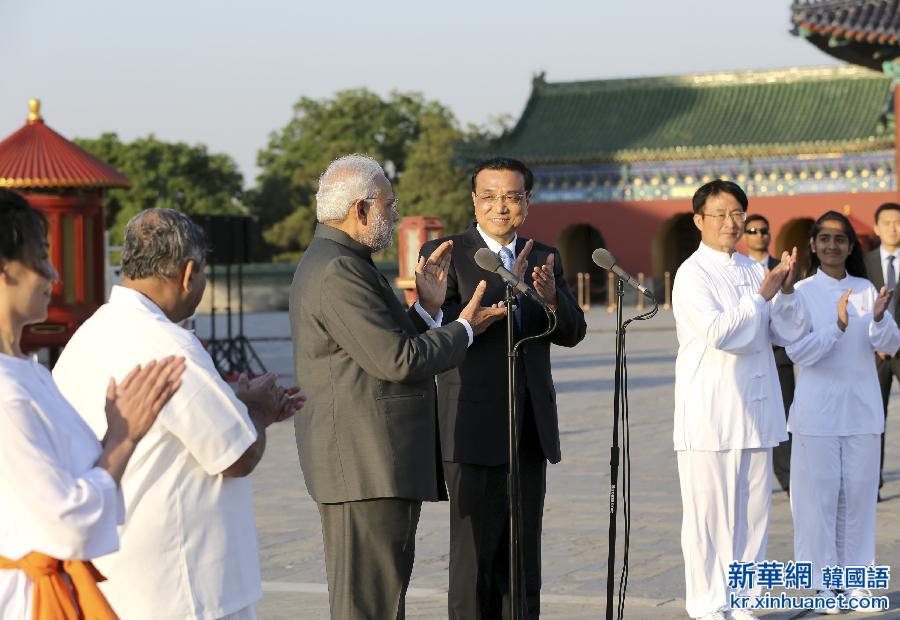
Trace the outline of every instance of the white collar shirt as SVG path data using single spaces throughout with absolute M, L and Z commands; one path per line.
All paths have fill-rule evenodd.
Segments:
M 800 337 L 806 326 L 801 306 L 794 295 L 778 295 L 771 304 L 757 292 L 765 272 L 759 262 L 737 253 L 719 252 L 702 243 L 699 247 L 678 269 L 673 287 L 673 309 L 679 346 L 676 361 L 674 426 L 673 438 L 675 450 L 722 450 L 769 447 L 787 439 L 783 404 L 771 344 L 783 345 Z
M 32 551 L 43 553 L 58 559 L 91 559 L 117 550 L 119 541 L 116 528 L 125 515 L 117 485 L 105 470 L 95 466 L 102 448 L 95 435 L 57 389 L 49 372 L 35 361 L 0 354 L 0 556 L 15 560 Z M 22 570 L 0 570 L 0 619 L 32 618 L 33 582 Z
M 769 262 L 771 258 L 771 256 L 767 255 L 763 258 L 758 260 L 754 259 L 751 260 L 756 260 L 757 263 L 762 266 L 766 272 L 769 268 Z
M 809 325 L 808 333 L 786 348 L 788 355 L 799 367 L 797 383 L 789 420 L 789 430 L 800 434 L 826 436 L 844 436 L 858 434 L 881 434 L 884 430 L 883 405 L 872 351 L 895 352 L 900 348 L 900 330 L 888 311 L 879 323 L 873 320 L 873 308 L 877 293 L 870 280 L 847 275 L 839 281 L 820 270 L 815 275 L 797 284 L 797 292 L 805 311 Z M 852 289 L 848 304 L 849 321 L 845 332 L 837 326 L 837 303 L 847 289 Z
M 477 231 L 484 241 L 489 249 L 493 252 L 499 254 L 502 248 L 505 247 L 509 249 L 512 253 L 513 259 L 517 258 L 516 247 L 517 233 L 513 238 L 509 244 L 503 245 L 489 236 L 481 229 L 480 225 L 476 226 Z
M 173 354 L 187 358 L 181 387 L 163 409 L 156 423 L 138 446 L 121 481 L 126 509 L 126 523 L 120 530 L 121 550 L 95 563 L 108 580 L 100 586 L 120 616 L 131 619 L 218 618 L 243 609 L 262 597 L 258 552 L 250 479 L 221 476 L 256 439 L 256 432 L 245 406 L 218 374 L 210 357 L 193 333 L 170 321 L 151 300 L 131 288 L 114 287 L 109 301 L 77 330 L 54 368 L 54 376 L 63 394 L 69 399 L 100 438 L 105 432 L 104 393 L 110 375 L 120 381 L 134 366 Z

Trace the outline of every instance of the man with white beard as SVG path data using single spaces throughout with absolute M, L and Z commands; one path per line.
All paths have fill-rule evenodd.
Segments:
M 306 484 L 320 511 L 332 618 L 403 618 L 405 595 L 413 567 L 415 535 L 422 502 L 446 499 L 436 432 L 434 375 L 460 364 L 473 338 L 506 313 L 504 308 L 480 308 L 484 281 L 457 320 L 440 327 L 452 242 L 445 242 L 416 267 L 416 284 L 420 302 L 408 309 L 401 305 L 386 278 L 375 267 L 370 255 L 389 246 L 398 212 L 391 184 L 378 163 L 365 156 L 351 155 L 333 161 L 320 178 L 316 198 L 317 230 L 295 273 L 290 296 L 290 317 L 296 372 L 308 397 L 303 417 L 295 420 L 299 457 Z
M 701 233 L 701 245 L 678 269 L 673 288 L 673 310 L 679 347 L 676 362 L 674 437 L 683 505 L 682 546 L 685 560 L 686 608 L 690 617 L 708 620 L 744 620 L 754 616 L 748 609 L 729 609 L 728 569 L 731 562 L 762 562 L 765 558 L 770 500 L 771 449 L 787 438 L 784 410 L 771 343 L 787 345 L 803 336 L 807 329 L 801 305 L 793 294 L 796 275 L 796 252 L 783 254 L 780 264 L 767 272 L 758 262 L 734 251 L 744 231 L 748 199 L 743 190 L 733 182 L 716 179 L 699 188 L 693 198 L 694 223 Z M 759 594 L 751 589 L 738 589 L 733 593 L 740 596 Z

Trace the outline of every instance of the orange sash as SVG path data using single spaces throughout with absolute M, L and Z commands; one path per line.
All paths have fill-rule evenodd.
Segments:
M 106 580 L 89 561 L 69 560 L 62 561 L 40 553 L 32 552 L 15 561 L 0 556 L 0 569 L 21 569 L 34 581 L 33 620 L 119 620 L 117 616 L 97 586 L 97 582 Z M 66 573 L 71 581 L 78 608 L 73 603 L 69 588 L 61 574 Z

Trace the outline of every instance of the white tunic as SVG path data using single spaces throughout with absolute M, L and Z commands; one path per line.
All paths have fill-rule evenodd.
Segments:
M 104 395 L 109 376 L 121 380 L 136 364 L 174 354 L 187 357 L 181 388 L 164 408 L 156 424 L 138 446 L 121 481 L 127 513 L 125 525 L 120 529 L 121 551 L 95 563 L 109 580 L 100 586 L 114 608 L 124 619 L 219 618 L 248 606 L 261 597 L 258 547 L 249 478 L 226 478 L 219 474 L 236 461 L 257 437 L 245 406 L 218 374 L 211 359 L 194 334 L 171 322 L 152 301 L 132 289 L 115 286 L 110 299 L 75 333 L 53 371 L 61 390 L 99 436 L 105 433 Z
M 15 561 L 32 550 L 60 559 L 92 559 L 117 550 L 119 542 L 116 527 L 124 513 L 120 495 L 114 481 L 106 471 L 94 466 L 101 451 L 101 445 L 92 431 L 59 392 L 49 372 L 35 361 L 0 354 L 0 555 Z M 19 620 L 32 618 L 33 583 L 21 570 L 0 570 L 0 620 Z
M 884 414 L 873 351 L 896 352 L 900 346 L 900 330 L 888 311 L 879 323 L 873 320 L 873 306 L 878 293 L 869 280 L 848 275 L 840 281 L 819 270 L 815 275 L 797 284 L 797 294 L 802 301 L 810 327 L 806 335 L 786 348 L 788 355 L 800 367 L 789 422 L 789 429 L 793 432 L 806 435 L 843 436 L 858 434 L 881 434 L 884 430 Z M 848 305 L 849 322 L 843 333 L 837 325 L 837 303 L 846 289 L 852 289 Z
M 720 252 L 702 244 L 678 269 L 673 288 L 673 310 L 679 347 L 676 362 L 674 429 L 674 450 L 720 450 L 771 447 L 787 439 L 783 403 L 771 343 L 784 345 L 800 337 L 806 331 L 802 308 L 794 295 L 778 295 L 770 305 L 757 291 L 764 276 L 764 269 L 759 263 L 741 254 Z

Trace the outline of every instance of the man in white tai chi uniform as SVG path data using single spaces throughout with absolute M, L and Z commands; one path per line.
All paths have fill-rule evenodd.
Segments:
M 770 499 L 771 448 L 787 438 L 784 410 L 771 343 L 786 345 L 803 335 L 805 324 L 802 309 L 792 294 L 796 271 L 796 250 L 767 274 L 759 263 L 734 251 L 742 235 L 748 201 L 741 187 L 729 181 L 714 180 L 699 188 L 693 197 L 694 223 L 701 232 L 701 246 L 679 267 L 673 289 L 673 308 L 679 345 L 676 363 L 674 435 L 683 505 L 682 546 L 685 560 L 686 608 L 690 617 L 715 620 L 752 618 L 753 613 L 742 609 L 729 610 L 728 568 L 731 563 L 764 561 Z M 736 591 L 739 596 L 753 591 Z

